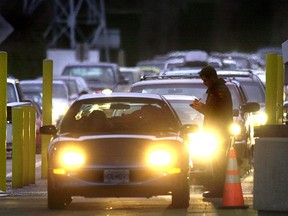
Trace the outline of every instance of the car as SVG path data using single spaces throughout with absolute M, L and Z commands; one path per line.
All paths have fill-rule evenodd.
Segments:
M 189 152 L 187 148 L 188 135 L 198 130 L 197 125 L 182 125 L 175 111 L 162 95 L 119 92 L 108 94 L 88 94 L 80 96 L 70 107 L 58 127 L 54 125 L 43 125 L 40 130 L 42 134 L 49 134 L 53 136 L 48 148 L 48 207 L 52 209 L 63 208 L 70 203 L 73 196 L 96 197 L 149 197 L 161 195 L 172 195 L 172 208 L 188 208 L 190 195 L 189 182 Z
M 71 63 L 65 66 L 61 75 L 68 76 L 79 76 L 84 78 L 90 90 L 96 93 L 109 92 L 115 92 L 119 91 L 118 88 L 122 85 L 126 85 L 127 81 L 124 78 L 120 72 L 118 64 L 105 62 L 91 62 L 87 63 Z
M 69 98 L 68 88 L 64 81 L 57 80 L 53 80 L 53 84 L 52 105 L 52 122 L 56 124 L 56 123 L 60 121 L 70 105 Z M 34 99 L 38 94 L 38 98 L 40 93 L 42 99 L 42 88 L 43 80 L 39 79 L 35 79 L 33 80 L 21 80 L 20 83 L 24 95 L 27 94 L 27 97 L 31 96 L 31 95 L 33 91 Z M 37 99 L 38 103 L 39 102 L 43 100 Z M 39 104 L 41 108 L 42 110 L 42 104 Z
M 192 107 L 190 105 L 195 99 L 199 99 L 197 97 L 188 95 L 174 95 L 170 94 L 172 95 L 163 95 L 168 101 L 174 109 L 179 117 L 181 122 L 183 125 L 188 124 L 194 124 L 198 125 L 199 129 L 203 127 L 203 118 L 204 118 L 203 114 L 202 114 L 195 110 L 190 108 Z
M 121 67 L 119 68 L 121 73 L 127 81 L 127 85 L 122 85 L 121 89 L 118 91 L 127 92 L 129 91 L 132 84 L 136 82 L 140 81 L 141 76 L 141 72 L 140 68 L 136 67 Z
M 143 80 L 132 85 L 130 90 L 131 92 L 146 93 L 150 93 L 164 95 L 182 95 L 193 96 L 204 101 L 206 100 L 206 92 L 207 88 L 194 69 L 190 70 L 180 70 L 178 76 L 176 69 L 170 72 L 166 71 L 165 73 L 174 75 L 147 76 L 142 78 Z M 250 141 L 251 134 L 251 125 L 250 121 L 251 117 L 251 113 L 255 112 L 259 109 L 259 104 L 254 102 L 248 102 L 242 90 L 233 82 L 227 80 L 226 83 L 231 93 L 233 106 L 233 115 L 234 120 L 233 129 L 239 131 L 234 135 L 235 139 L 234 147 L 237 153 L 237 157 L 239 165 L 239 169 L 241 170 L 241 175 L 249 172 L 252 168 L 252 145 Z M 209 154 L 213 154 L 213 151 L 203 156 L 202 151 L 199 156 L 195 155 L 194 158 L 197 157 L 197 161 L 201 160 L 204 161 L 209 161 Z M 198 168 L 195 167 L 192 169 L 198 172 Z M 200 169 L 206 174 L 207 170 Z M 190 102 L 187 100 L 187 107 Z M 193 112 L 192 107 L 190 112 Z M 200 139 L 199 143 L 201 143 Z
M 57 80 L 64 81 L 66 84 L 68 88 L 69 96 L 69 102 L 70 104 L 76 100 L 80 95 L 90 93 L 92 92 L 89 88 L 84 78 L 79 76 L 53 76 L 53 80 Z
M 7 79 L 7 103 L 17 102 L 21 102 L 24 101 L 24 97 L 20 84 L 19 80 L 15 78 L 9 77 Z
M 247 121 L 246 120 L 247 126 L 245 127 L 249 128 L 249 140 L 252 146 L 256 145 L 255 144 L 254 127 L 258 127 L 258 126 L 266 124 L 267 120 L 267 116 L 265 112 L 265 85 L 261 79 L 254 70 L 248 70 L 243 69 L 241 70 L 223 70 L 217 71 L 218 76 L 235 83 L 238 87 L 243 93 L 246 102 L 255 102 L 259 104 L 260 108 L 257 112 L 255 111 L 246 119 L 251 119 Z
M 19 80 L 13 77 L 9 76 L 7 78 L 7 115 L 6 136 L 6 157 L 11 159 L 12 155 L 12 143 L 13 139 L 12 134 L 13 130 L 12 119 L 12 110 L 14 107 L 31 106 L 35 106 L 36 110 L 36 149 L 39 149 L 39 142 L 40 137 L 38 133 L 37 129 L 39 125 L 39 120 L 40 116 L 38 112 L 37 108 L 33 102 L 27 99 L 23 93 Z

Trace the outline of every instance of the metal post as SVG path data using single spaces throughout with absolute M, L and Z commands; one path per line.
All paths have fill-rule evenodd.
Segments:
M 29 108 L 29 182 L 30 184 L 34 184 L 35 182 L 35 176 L 36 170 L 35 172 L 36 154 L 36 108 L 33 106 L 28 106 Z
M 24 127 L 23 132 L 24 133 L 23 140 L 23 182 L 24 186 L 25 186 L 29 185 L 29 107 L 27 106 L 23 106 L 23 114 L 24 112 L 23 119 L 23 123 Z
M 42 115 L 43 121 L 43 125 L 48 125 L 52 124 L 52 93 L 53 81 L 52 83 L 53 75 L 53 61 L 46 58 L 43 62 L 43 110 Z M 47 157 L 48 145 L 50 141 L 51 136 L 49 135 L 42 135 L 42 153 L 41 151 L 42 157 L 42 172 L 41 174 L 42 178 L 47 178 L 48 172 L 48 164 Z
M 7 53 L 5 52 L 0 52 L 0 190 L 6 191 L 6 143 L 7 113 Z
M 22 107 L 16 107 L 12 108 L 12 123 L 13 127 L 12 132 L 12 150 L 13 148 L 12 155 L 12 187 L 15 188 L 19 188 L 23 187 L 23 141 L 24 137 L 23 130 L 24 130 L 23 123 L 23 119 L 24 115 Z
M 283 101 L 284 93 L 283 95 L 284 81 L 284 71 L 283 56 L 278 55 L 278 62 L 277 60 L 278 65 L 277 70 L 278 68 L 277 79 L 277 117 L 277 124 L 283 124 Z
M 277 66 L 277 54 L 266 54 L 266 101 L 265 106 L 266 112 L 268 116 L 267 124 L 276 124 L 276 109 L 277 95 L 277 91 L 274 90 L 277 89 L 277 71 L 278 73 Z

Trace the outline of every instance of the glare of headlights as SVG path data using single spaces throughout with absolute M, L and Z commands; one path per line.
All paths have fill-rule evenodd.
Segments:
M 69 107 L 66 105 L 56 105 L 58 106 L 53 106 L 52 114 L 52 118 L 53 122 L 57 122 L 58 119 L 66 113 Z
M 189 134 L 189 142 L 188 146 L 191 156 L 203 157 L 207 157 L 213 155 L 217 149 L 218 142 L 219 142 L 218 138 L 214 135 L 210 133 L 198 132 L 200 133 L 193 133 Z
M 84 164 L 84 157 L 82 153 L 74 151 L 69 151 L 71 152 L 64 152 L 62 156 L 62 161 L 64 165 L 68 167 L 72 167 L 79 166 Z
M 237 136 L 241 134 L 241 126 L 239 124 L 235 123 L 234 122 L 231 126 L 230 130 L 232 135 Z
M 103 89 L 102 92 L 103 94 L 108 95 L 112 93 L 112 90 L 110 89 Z
M 148 159 L 149 164 L 153 166 L 166 166 L 170 164 L 171 164 L 172 160 L 172 155 L 169 151 L 161 150 L 154 150 L 149 154 Z
M 259 112 L 255 114 L 253 114 L 253 122 L 254 126 L 256 126 L 265 125 L 267 122 L 267 118 L 268 120 L 267 114 L 264 112 Z

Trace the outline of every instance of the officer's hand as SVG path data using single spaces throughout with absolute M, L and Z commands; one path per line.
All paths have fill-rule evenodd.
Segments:
M 193 102 L 193 103 L 190 104 L 191 107 L 198 111 L 201 110 L 204 104 L 198 100 L 196 98 Z

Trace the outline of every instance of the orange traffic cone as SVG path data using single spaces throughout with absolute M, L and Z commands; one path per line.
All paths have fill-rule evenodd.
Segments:
M 224 188 L 223 199 L 221 208 L 248 208 L 248 206 L 244 205 L 244 201 L 243 197 L 241 184 L 238 167 L 235 148 L 231 147 L 230 149 L 228 163 Z

